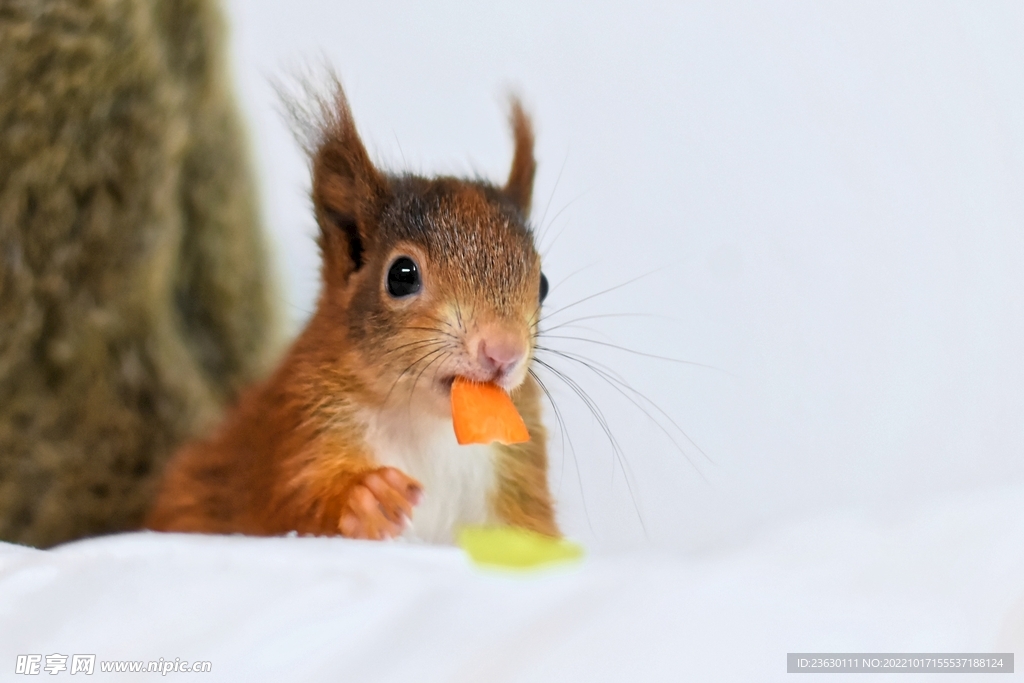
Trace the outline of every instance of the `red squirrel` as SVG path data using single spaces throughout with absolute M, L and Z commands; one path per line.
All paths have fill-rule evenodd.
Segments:
M 451 544 L 460 525 L 515 525 L 553 536 L 559 535 L 547 478 L 546 432 L 542 423 L 541 391 L 530 370 L 541 306 L 548 289 L 528 219 L 535 171 L 532 124 L 517 99 L 512 99 L 510 120 L 515 143 L 511 171 L 503 187 L 480 180 L 384 173 L 372 163 L 357 132 L 344 92 L 336 82 L 333 97 L 321 100 L 311 143 L 312 202 L 319 229 L 322 287 L 314 313 L 270 378 L 248 390 L 211 436 L 185 445 L 168 464 L 145 526 L 162 531 L 278 535 L 292 532 L 366 539 L 409 538 Z M 529 430 L 530 441 L 515 445 L 457 445 L 452 425 L 450 389 L 455 376 L 496 384 L 509 391 Z

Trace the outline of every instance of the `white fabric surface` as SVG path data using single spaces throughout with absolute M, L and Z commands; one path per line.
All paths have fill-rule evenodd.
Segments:
M 77 542 L 47 552 L 0 545 L 0 679 L 7 680 L 18 654 L 93 653 L 100 660 L 208 659 L 214 666 L 201 680 L 265 681 L 783 681 L 788 651 L 857 652 L 1024 651 L 1024 488 L 1015 486 L 960 495 L 902 510 L 851 512 L 787 526 L 726 552 L 695 557 L 652 552 L 590 557 L 578 565 L 523 574 L 478 569 L 456 548 L 339 539 L 211 537 L 139 533 Z M 158 674 L 100 674 L 92 679 L 153 680 Z M 942 681 L 948 676 L 927 675 L 926 681 Z M 908 682 L 917 674 L 892 679 Z

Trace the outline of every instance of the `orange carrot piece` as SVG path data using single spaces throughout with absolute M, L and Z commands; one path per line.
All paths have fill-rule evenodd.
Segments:
M 459 444 L 486 444 L 496 441 L 503 444 L 511 444 L 529 441 L 530 435 L 523 420 L 509 396 L 503 389 L 492 383 L 479 383 L 456 376 L 451 389 L 451 400 L 454 430 Z

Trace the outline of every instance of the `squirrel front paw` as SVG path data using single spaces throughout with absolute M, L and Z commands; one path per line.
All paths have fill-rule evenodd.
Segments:
M 413 507 L 418 504 L 423 489 L 418 482 L 396 468 L 384 467 L 365 473 L 349 490 L 339 524 L 340 533 L 349 538 L 375 540 L 393 538 L 400 535 L 408 519 L 412 517 Z

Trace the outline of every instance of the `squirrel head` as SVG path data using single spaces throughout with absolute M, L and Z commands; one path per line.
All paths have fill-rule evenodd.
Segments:
M 484 181 L 384 173 L 373 165 L 357 132 L 343 90 L 336 84 L 334 98 L 321 103 L 315 140 L 309 147 L 312 161 L 312 198 L 320 231 L 318 240 L 322 257 L 322 289 L 315 316 L 339 342 L 337 364 L 357 379 L 368 400 L 384 405 L 389 400 L 429 407 L 434 412 L 448 412 L 450 386 L 455 376 L 498 384 L 510 392 L 524 382 L 532 356 L 541 303 L 548 290 L 528 218 L 536 166 L 531 123 L 518 100 L 512 98 L 510 119 L 514 140 L 514 155 L 507 181 L 501 187 Z

